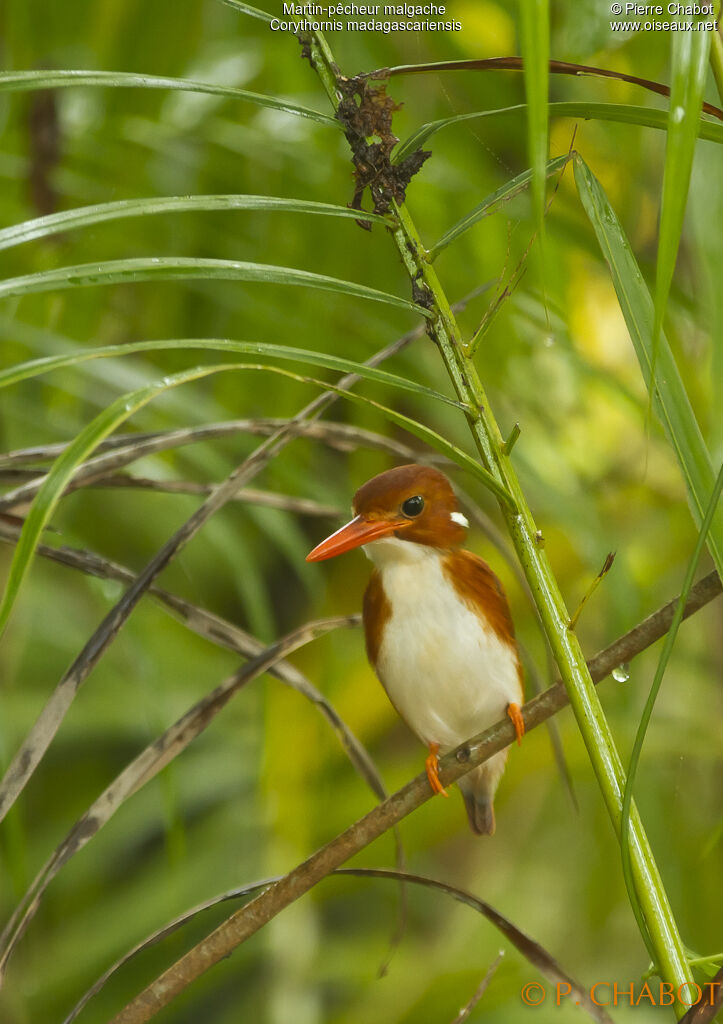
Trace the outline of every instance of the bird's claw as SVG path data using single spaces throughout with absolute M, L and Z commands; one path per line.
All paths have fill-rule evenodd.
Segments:
M 430 742 L 429 747 L 430 752 L 425 761 L 426 774 L 433 793 L 448 797 L 448 793 L 440 781 L 438 772 L 439 768 L 439 760 L 438 756 L 439 748 L 439 744 Z
M 518 745 L 521 745 L 522 738 L 525 733 L 525 725 L 519 704 L 512 702 L 507 706 L 506 713 L 514 725 L 516 737 Z

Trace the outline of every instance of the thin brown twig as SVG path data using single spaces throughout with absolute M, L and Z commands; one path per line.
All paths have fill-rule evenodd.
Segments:
M 134 476 L 126 473 L 113 473 L 84 481 L 74 480 L 66 490 L 66 494 L 83 488 L 143 490 L 169 494 L 194 495 L 209 495 L 215 485 L 187 480 L 173 480 Z M 343 514 L 337 506 L 326 505 L 313 500 L 254 488 L 245 488 L 231 498 L 231 503 L 250 504 L 311 517 L 335 517 Z M 30 470 L 16 469 L 0 470 L 0 482 L 34 481 L 38 474 Z
M 323 878 L 433 796 L 425 773 L 421 774 L 339 835 L 229 918 L 164 972 L 112 1019 L 111 1024 L 144 1024 L 202 974 L 265 925 L 282 910 L 308 891 Z M 675 598 L 588 662 L 590 676 L 596 684 L 623 661 L 627 661 L 663 636 L 670 627 L 677 603 Z M 440 759 L 440 780 L 446 787 L 468 771 L 515 741 L 515 729 L 508 717 Z M 565 687 L 559 682 L 522 707 L 526 730 L 530 731 L 569 703 Z M 692 587 L 684 613 L 687 617 L 721 593 L 721 581 L 714 571 Z
M 459 1012 L 451 1024 L 464 1024 L 468 1019 L 474 1008 L 479 1002 L 485 993 L 504 956 L 504 951 L 500 950 L 497 956 L 486 972 L 480 984 L 466 1005 Z
M 96 452 L 100 454 L 121 449 L 136 450 L 134 460 L 170 449 L 245 433 L 255 436 L 268 437 L 289 422 L 287 418 L 258 417 L 231 420 L 163 431 L 133 434 L 125 433 L 108 437 L 96 447 Z M 414 451 L 410 447 L 363 428 L 341 422 L 313 420 L 304 425 L 304 436 L 324 443 L 341 451 L 349 451 L 360 444 L 384 450 L 400 449 L 400 454 Z M 46 461 L 55 458 L 66 450 L 71 442 L 56 442 L 14 450 L 0 455 L 0 468 Z M 445 456 L 433 452 L 433 457 L 441 464 L 451 464 Z
M 134 437 L 123 435 L 124 445 L 108 445 L 107 451 L 100 445 L 101 454 L 78 466 L 64 493 L 94 484 L 111 474 L 143 458 L 174 448 L 210 439 L 242 433 L 269 438 L 289 424 L 289 419 L 260 418 L 187 428 Z M 335 449 L 346 452 L 354 450 L 361 445 L 412 460 L 421 456 L 415 448 L 372 431 L 341 423 L 310 420 L 305 423 L 298 436 L 320 441 Z M 24 470 L 1 467 L 13 467 L 20 463 L 54 458 L 67 448 L 67 444 L 53 444 L 29 449 L 22 449 L 0 456 L 0 474 L 16 473 L 20 484 L 0 498 L 0 512 L 25 506 L 35 497 L 47 475 L 36 470 Z M 426 453 L 425 458 L 435 465 L 449 465 L 449 459 L 436 453 Z

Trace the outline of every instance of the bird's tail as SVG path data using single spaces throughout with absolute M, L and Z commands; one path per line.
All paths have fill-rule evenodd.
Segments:
M 463 796 L 471 829 L 476 835 L 493 835 L 496 827 L 494 808 L 494 796 L 505 765 L 507 751 L 502 751 L 460 779 L 458 784 Z
M 488 795 L 482 795 L 472 792 L 462 792 L 471 829 L 478 835 L 493 835 L 496 827 L 493 798 Z

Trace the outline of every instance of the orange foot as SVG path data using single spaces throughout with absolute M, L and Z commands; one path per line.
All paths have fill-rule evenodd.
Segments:
M 425 767 L 430 786 L 434 793 L 448 797 L 448 793 L 442 785 L 438 775 L 439 761 L 438 755 L 439 749 L 439 744 L 430 742 L 429 747 L 430 752 L 425 761 Z
M 518 745 L 521 744 L 522 738 L 525 733 L 525 725 L 519 704 L 512 702 L 507 706 L 506 713 L 511 720 L 514 726 Z

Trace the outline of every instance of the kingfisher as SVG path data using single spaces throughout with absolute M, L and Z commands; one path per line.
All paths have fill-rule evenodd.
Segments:
M 429 750 L 425 765 L 432 792 L 448 796 L 438 776 L 439 754 L 450 751 L 507 714 L 513 722 L 519 744 L 525 731 L 519 704 L 524 700 L 521 664 L 508 603 L 502 584 L 484 560 L 462 547 L 469 526 L 447 477 L 436 469 L 414 463 L 385 471 L 366 482 L 354 495 L 351 520 L 308 553 L 307 562 L 322 561 L 361 546 L 375 566 L 362 602 L 367 657 L 396 711 Z M 491 836 L 495 830 L 494 797 L 507 760 L 505 748 L 458 780 L 473 833 Z

